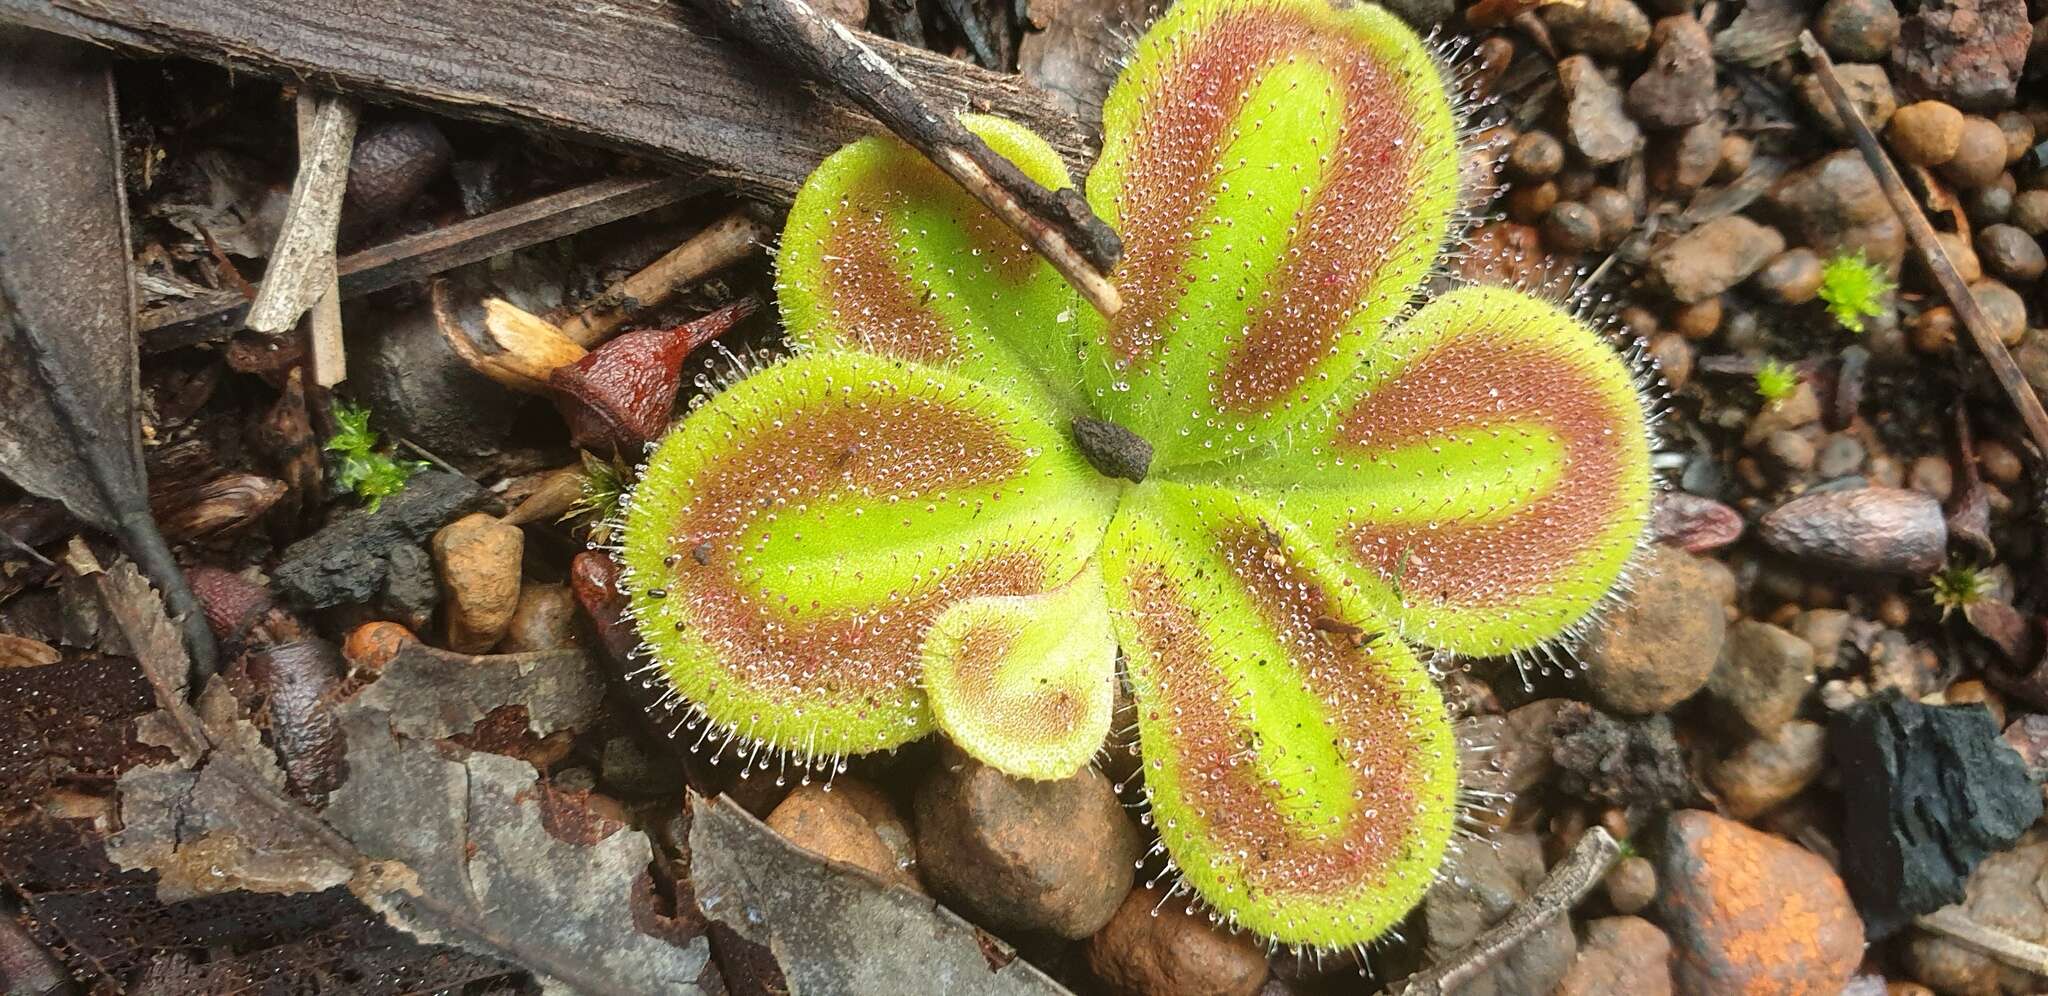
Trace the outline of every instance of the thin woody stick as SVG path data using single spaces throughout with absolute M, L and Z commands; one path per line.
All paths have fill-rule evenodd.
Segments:
M 720 218 L 655 261 L 607 288 L 591 306 L 561 321 L 560 330 L 569 340 L 587 348 L 595 345 L 635 313 L 660 305 L 680 289 L 710 273 L 739 262 L 772 236 L 772 230 L 743 209 Z
M 934 109 L 896 69 L 842 26 L 821 15 L 804 0 L 698 0 L 724 28 L 807 75 L 831 84 L 929 159 L 1017 232 L 1101 313 L 1113 316 L 1121 307 L 1121 297 L 1106 276 L 1122 252 L 1119 238 L 1072 188 L 1055 192 L 1037 184 L 950 115 Z
M 1989 956 L 2003 963 L 2039 976 L 2048 976 L 2048 948 L 1993 929 L 1975 920 L 1961 906 L 1949 906 L 1918 917 L 1913 921 L 1919 928 L 1942 936 Z
M 1849 128 L 1864 159 L 1878 180 L 1885 197 L 1906 228 L 1906 232 L 2000 384 L 2021 415 L 2038 450 L 2048 456 L 2048 413 L 1999 338 L 1937 239 L 1935 231 L 1905 185 L 1896 168 L 1840 84 L 1831 60 L 1810 32 L 1801 31 L 1800 42 L 1840 119 Z
M 247 327 L 273 336 L 290 329 L 335 283 L 335 239 L 358 118 L 353 102 L 343 97 L 301 95 L 299 105 L 307 123 L 301 127 L 300 162 L 283 228 L 270 256 L 269 269 L 248 314 Z
M 1621 853 L 1620 845 L 1603 827 L 1588 828 L 1573 849 L 1539 885 L 1501 921 L 1435 965 L 1413 975 L 1390 991 L 1403 996 L 1443 996 L 1460 988 L 1554 917 L 1565 914 L 1599 883 Z

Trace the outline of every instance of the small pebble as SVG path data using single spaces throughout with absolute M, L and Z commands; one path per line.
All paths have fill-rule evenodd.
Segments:
M 461 653 L 487 653 L 507 632 L 520 599 L 524 531 L 484 513 L 474 513 L 445 526 L 433 536 L 432 546 L 437 572 L 446 597 L 448 648 Z
M 1749 169 L 1754 153 L 1753 143 L 1746 136 L 1730 133 L 1723 136 L 1720 147 L 1720 160 L 1711 179 L 1724 183 L 1731 182 L 1741 176 Z
M 1660 333 L 1650 339 L 1647 346 L 1647 352 L 1657 365 L 1658 371 L 1671 391 L 1681 390 L 1690 380 L 1695 360 L 1693 346 L 1682 336 L 1675 333 Z
M 2038 238 L 2048 235 L 2048 189 L 2027 190 L 2015 195 L 2009 217 L 2011 223 L 2023 231 Z
M 1814 658 L 1812 647 L 1799 637 L 1776 625 L 1745 619 L 1729 627 L 1705 691 L 1722 726 L 1732 734 L 1748 738 L 1771 737 L 1797 713 L 1806 695 L 1814 689 Z
M 2019 294 L 2002 282 L 1987 279 L 1971 285 L 1972 295 L 2000 341 L 2009 347 L 2018 346 L 2026 334 L 2026 306 Z
M 1634 208 L 1627 194 L 1612 186 L 1598 186 L 1587 192 L 1583 201 L 1593 212 L 1598 220 L 1604 247 L 1610 247 L 1619 242 L 1635 225 Z
M 497 648 L 500 653 L 516 653 L 559 649 L 577 646 L 581 642 L 579 630 L 580 611 L 573 593 L 566 584 L 524 584 L 506 635 Z
M 1645 50 L 1652 33 L 1651 21 L 1640 9 L 1628 0 L 1590 0 L 1582 4 L 1552 4 L 1541 7 L 1539 15 L 1556 43 L 1569 52 L 1582 53 L 1610 62 L 1626 59 Z
M 2038 241 L 2019 227 L 2008 224 L 1996 224 L 1982 229 L 1977 233 L 1976 246 L 1984 268 L 1993 276 L 2012 283 L 2025 284 L 2037 280 L 2048 267 L 2048 262 Z
M 1819 477 L 1824 480 L 1848 476 L 1861 471 L 1866 454 L 1865 448 L 1857 439 L 1844 433 L 1837 433 L 1829 436 L 1817 451 L 1815 469 Z
M 1674 194 L 1682 194 L 1698 188 L 1711 179 L 1719 164 L 1724 130 L 1718 118 L 1710 117 L 1693 125 L 1660 137 L 1653 147 L 1649 166 L 1651 183 L 1659 191 Z
M 1972 115 L 1964 117 L 1955 154 L 1938 167 L 1942 174 L 1963 189 L 1974 189 L 1993 183 L 2004 170 L 2006 146 L 2004 132 L 1991 120 Z
M 1596 166 L 1617 162 L 1635 153 L 1642 144 L 1641 130 L 1623 110 L 1621 90 L 1603 74 L 1599 65 L 1588 55 L 1574 55 L 1561 60 L 1556 68 L 1565 110 L 1566 138 L 1588 162 Z M 1582 8 L 1554 3 L 1543 8 L 1545 18 L 1560 11 L 1572 17 L 1578 12 L 1614 4 L 1633 9 L 1625 0 L 1592 0 Z M 1571 190 L 1562 190 L 1562 194 L 1568 198 L 1574 195 Z
M 1840 649 L 1855 618 L 1845 611 L 1831 608 L 1816 608 L 1800 612 L 1792 622 L 1790 629 L 1814 649 L 1816 669 L 1823 672 L 1834 671 L 1840 663 Z
M 1130 891 L 1107 924 L 1084 945 L 1089 969 L 1113 996 L 1173 996 L 1192 993 L 1201 996 L 1252 996 L 1260 993 L 1269 973 L 1267 958 L 1249 933 L 1230 933 L 1210 923 L 1204 915 L 1188 913 L 1186 901 L 1167 900 L 1163 889 L 1140 887 Z
M 1785 249 L 1785 239 L 1774 229 L 1760 225 L 1742 215 L 1727 215 L 1708 222 L 1666 244 L 1651 254 L 1651 268 L 1662 284 L 1679 303 L 1691 303 L 1715 296 L 1750 276 L 1768 260 Z
M 1671 943 L 1661 930 L 1646 920 L 1632 915 L 1592 920 L 1585 925 L 1585 938 L 1569 970 L 1550 996 L 1606 996 L 1623 993 L 1633 996 L 1672 996 Z
M 1545 247 L 1559 254 L 1579 254 L 1589 252 L 1597 248 L 1601 242 L 1601 231 L 1598 217 L 1583 202 L 1561 201 L 1551 208 L 1542 230 Z
M 1802 304 L 1815 298 L 1822 281 L 1824 264 L 1818 255 L 1810 249 L 1801 247 L 1787 250 L 1772 258 L 1751 278 L 1758 290 L 1778 303 L 1790 305 Z
M 1562 144 L 1547 131 L 1531 130 L 1517 137 L 1511 145 L 1506 159 L 1505 168 L 1511 178 L 1525 182 L 1541 182 L 1557 175 L 1564 163 L 1564 150 Z
M 1723 314 L 1723 305 L 1719 295 L 1676 307 L 1671 314 L 1671 328 L 1687 339 L 1698 340 L 1709 338 L 1720 328 Z
M 1985 477 L 1997 484 L 2008 485 L 2018 482 L 2024 470 L 2023 463 L 2017 454 L 2004 443 L 1996 439 L 1982 439 L 1977 442 L 1977 455 L 1980 468 Z
M 1962 197 L 1965 214 L 1975 225 L 1984 226 L 1999 224 L 2009 220 L 2015 199 L 2015 188 L 2010 174 L 2001 173 L 1989 183 L 1972 190 L 1964 191 Z
M 1634 914 L 1649 906 L 1656 896 L 1657 884 L 1655 867 L 1648 859 L 1638 855 L 1630 855 L 1619 860 L 1604 878 L 1603 885 L 1610 904 L 1619 914 Z
M 1897 109 L 1896 99 L 1883 66 L 1863 64 L 1841 64 L 1836 67 L 1836 75 L 1851 103 L 1873 132 L 1882 132 Z M 1800 78 L 1798 87 L 1801 100 L 1809 112 L 1836 141 L 1847 142 L 1851 140 L 1850 132 L 1815 74 L 1808 73 Z
M 1935 237 L 1960 278 L 1966 283 L 1973 283 L 1982 278 L 1982 267 L 1980 258 L 1974 246 L 1958 232 L 1936 232 Z M 1924 274 L 1927 288 L 1939 291 L 1939 283 L 1915 254 L 1915 271 Z
M 1951 466 L 1945 458 L 1933 455 L 1924 455 L 1914 459 L 1908 468 L 1907 477 L 1908 487 L 1945 502 L 1952 492 L 1954 479 Z
M 1654 50 L 1650 63 L 1627 88 L 1626 109 L 1639 122 L 1653 129 L 1678 129 L 1701 123 L 1714 111 L 1717 99 L 1713 46 L 1707 30 L 1691 14 L 1681 14 L 1656 21 L 1650 43 Z
M 1764 440 L 1764 454 L 1779 472 L 1790 475 L 1798 475 L 1812 469 L 1816 459 L 1816 451 L 1812 442 L 1804 435 L 1790 431 L 1781 431 L 1773 433 Z
M 1588 638 L 1581 651 L 1585 678 L 1594 700 L 1616 712 L 1645 715 L 1661 712 L 1692 696 L 1709 680 L 1722 647 L 1726 624 L 1718 605 L 1701 596 L 1709 589 L 1698 558 L 1662 545 L 1652 547 L 1639 571 L 1631 593 Z
M 2000 112 L 1995 119 L 2005 136 L 2007 145 L 2006 162 L 2012 164 L 2026 153 L 2034 143 L 2036 136 L 2036 127 L 2027 114 L 2014 110 Z
M 1823 766 L 1825 731 L 1819 724 L 1795 719 L 1782 725 L 1773 735 L 1751 741 L 1733 753 L 1713 763 L 1708 770 L 1708 779 L 1720 796 L 1729 816 L 1750 821 L 1797 795 L 1818 778 Z
M 1912 103 L 1898 109 L 1893 115 L 1885 132 L 1885 138 L 1895 152 L 1909 163 L 1930 167 L 1946 163 L 1956 155 L 1962 137 L 1964 118 L 1962 112 L 1945 103 L 1930 100 Z
M 1666 820 L 1654 850 L 1662 859 L 1659 869 L 1660 892 L 1654 908 L 1675 949 L 1674 974 L 1680 993 L 1839 993 L 1864 956 L 1864 928 L 1840 878 L 1825 859 L 1788 840 L 1703 811 L 1681 809 Z
M 1558 202 L 1558 188 L 1555 182 L 1546 180 L 1541 182 L 1518 184 L 1509 190 L 1506 200 L 1507 213 L 1512 220 L 1525 224 L 1540 224 Z
M 940 755 L 916 790 L 914 804 L 916 851 L 927 884 L 942 901 L 993 929 L 1046 931 L 1072 940 L 1088 936 L 1108 922 L 1130 890 L 1140 838 L 1106 777 L 1092 768 L 1060 781 L 1028 781 L 1012 778 L 943 744 Z
M 1827 0 L 1812 26 L 1817 39 L 1836 59 L 1852 62 L 1874 62 L 1887 58 L 1898 38 L 1901 24 L 1899 13 L 1891 0 Z
M 819 855 L 859 867 L 885 881 L 920 892 L 924 891 L 912 872 L 914 856 L 907 826 L 883 793 L 850 776 L 838 776 L 829 790 L 821 783 L 800 784 L 767 816 L 766 825 L 793 843 Z

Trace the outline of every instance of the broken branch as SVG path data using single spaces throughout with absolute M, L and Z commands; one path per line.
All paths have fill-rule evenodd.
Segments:
M 275 336 L 290 329 L 335 281 L 335 240 L 358 116 L 354 103 L 338 96 L 301 94 L 298 107 L 301 142 L 299 164 L 283 227 L 269 257 L 267 273 L 249 310 L 248 328 Z
M 843 26 L 824 17 L 803 0 L 699 0 L 723 26 L 806 75 L 832 85 L 934 163 L 1020 235 L 1102 314 L 1112 317 L 1122 305 L 1117 291 L 1106 275 L 1122 253 L 1118 235 L 1089 208 L 1077 189 L 1050 190 L 1036 183 L 952 116 L 935 109 L 895 67 Z
M 590 348 L 638 312 L 661 305 L 680 289 L 713 272 L 738 262 L 772 236 L 772 230 L 743 209 L 723 216 L 652 263 L 607 288 L 590 306 L 564 320 L 558 328 L 569 340 Z
M 1849 128 L 1865 161 L 1877 179 L 1889 204 L 1904 224 L 1906 232 L 2000 384 L 2021 415 L 2038 450 L 2048 456 L 2048 413 L 2001 341 L 1938 240 L 1934 229 L 1904 184 L 1902 177 L 1845 91 L 1826 52 L 1809 31 L 1801 31 L 1799 43 L 1813 65 L 1816 76 L 1843 123 Z
M 1569 911 L 1600 882 L 1621 853 L 1620 845 L 1604 828 L 1596 826 L 1587 829 L 1569 854 L 1548 874 L 1542 883 L 1501 921 L 1435 965 L 1413 975 L 1395 991 L 1402 996 L 1443 996 L 1460 988 L 1550 920 Z
M 697 189 L 698 181 L 669 177 L 626 177 L 601 180 L 416 235 L 410 235 L 351 254 L 337 263 L 341 295 L 346 299 L 382 290 L 476 261 L 570 235 L 679 202 Z M 142 349 L 151 353 L 229 338 L 244 327 L 240 319 L 246 299 L 234 290 L 163 307 L 141 317 Z
M 2039 976 L 2048 977 L 2048 947 L 1994 930 L 1975 920 L 1959 906 L 1949 906 L 1915 918 L 1914 924 L 1920 928 L 1944 937 L 1991 957 L 2000 962 Z

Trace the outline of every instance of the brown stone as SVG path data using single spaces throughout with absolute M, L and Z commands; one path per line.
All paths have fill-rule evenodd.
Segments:
M 1941 174 L 1963 190 L 1972 190 L 1993 184 L 2004 170 L 2006 149 L 2005 134 L 1994 121 L 1975 116 L 1966 116 L 1960 131 L 1956 153 L 1937 168 Z
M 1259 993 L 1268 976 L 1268 962 L 1249 934 L 1231 934 L 1216 928 L 1205 917 L 1187 912 L 1187 901 L 1164 898 L 1164 889 L 1141 887 L 1130 890 L 1107 924 L 1085 944 L 1085 957 L 1092 972 L 1114 996 L 1252 996 Z
M 1897 108 L 1896 99 L 1882 66 L 1864 64 L 1842 64 L 1837 67 L 1837 75 L 1844 91 L 1852 104 L 1873 132 L 1882 133 Z M 1803 104 L 1829 135 L 1840 141 L 1849 141 L 1851 134 L 1815 74 L 1808 73 L 1799 79 L 1799 94 Z
M 1991 855 L 1970 874 L 1961 908 L 1970 918 L 1991 931 L 2035 944 L 2048 944 L 2048 870 L 2048 828 L 2037 824 L 2010 850 Z M 1959 996 L 2034 996 L 2042 991 L 2042 979 L 1944 937 L 1914 930 L 1904 951 L 1904 960 L 1914 978 L 1944 994 Z
M 1711 41 L 1705 28 L 1690 13 L 1663 18 L 1654 25 L 1651 41 L 1654 53 L 1649 64 L 1627 89 L 1626 106 L 1629 113 L 1646 126 L 1659 129 L 1675 129 L 1697 124 L 1712 112 L 1716 103 L 1715 67 Z
M 923 892 L 912 870 L 911 840 L 902 822 L 886 798 L 869 785 L 844 775 L 829 784 L 814 782 L 797 786 L 766 818 L 767 825 L 793 843 L 826 858 L 860 867 L 884 881 Z
M 1588 162 L 1597 166 L 1619 161 L 1634 153 L 1642 143 L 1641 129 L 1624 113 L 1622 91 L 1604 76 L 1598 64 L 1586 55 L 1574 55 L 1561 60 L 1556 67 L 1564 101 L 1567 138 Z M 1576 9 L 1564 4 L 1553 4 L 1545 11 L 1562 11 Z M 1586 6 L 1612 2 L 1627 6 L 1626 0 L 1594 0 Z
M 1900 108 L 1893 115 L 1885 133 L 1887 141 L 1898 155 L 1910 163 L 1930 167 L 1939 165 L 1954 157 L 1961 141 L 1964 117 L 1961 111 L 1945 103 L 1930 100 L 1913 103 Z
M 1995 110 L 2012 104 L 2032 33 L 2025 0 L 1926 0 L 1901 22 L 1898 44 L 1891 51 L 1891 65 L 1900 87 L 1914 97 L 1943 99 L 1965 110 Z
M 1661 713 L 1700 690 L 1713 672 L 1726 630 L 1725 616 L 1714 598 L 1696 558 L 1681 551 L 1659 545 L 1645 557 L 1631 595 L 1589 637 L 1582 649 L 1586 681 L 1596 700 L 1610 710 L 1635 714 Z
M 1839 877 L 1825 859 L 1783 839 L 1700 810 L 1682 810 L 1671 815 L 1658 841 L 1660 893 L 1653 910 L 1673 944 L 1675 988 L 1682 994 L 1762 993 L 1837 996 L 1862 957 L 1864 940 L 1861 922 Z
M 433 536 L 432 549 L 445 597 L 449 649 L 464 653 L 485 653 L 506 634 L 519 601 L 524 532 L 487 514 L 474 513 L 445 526 Z
M 1639 855 L 1630 855 L 1619 860 L 1603 879 L 1603 885 L 1610 904 L 1617 912 L 1627 915 L 1638 913 L 1646 908 L 1654 901 L 1657 891 L 1656 867 L 1647 859 Z
M 1669 939 L 1655 925 L 1635 915 L 1597 919 L 1586 924 L 1585 935 L 1576 958 L 1552 996 L 1669 996 L 1673 991 L 1671 967 L 1672 948 Z
M 1689 304 L 1725 291 L 1757 271 L 1766 261 L 1785 249 L 1784 238 L 1775 230 L 1758 224 L 1741 215 L 1728 215 L 1703 224 L 1660 248 L 1651 256 L 1651 268 L 1676 301 Z
M 1904 229 L 1868 165 L 1856 150 L 1843 148 L 1783 177 L 1769 194 L 1770 204 L 1789 220 L 1794 240 L 1824 254 L 1840 251 L 1862 251 L 1870 260 L 1893 265 L 1903 259 L 1906 244 Z
M 1823 762 L 1825 731 L 1819 724 L 1795 719 L 1782 725 L 1773 735 L 1749 742 L 1736 752 L 1714 763 L 1708 770 L 1708 780 L 1720 796 L 1729 815 L 1742 820 L 1751 820 L 1800 793 L 1819 776 Z
M 518 603 L 505 636 L 496 649 L 503 654 L 568 648 L 580 645 L 579 610 L 573 592 L 565 584 L 527 584 L 522 586 Z
M 1717 662 L 1705 685 L 1716 715 L 1731 732 L 1748 737 L 1770 737 L 1796 715 L 1804 698 L 1814 687 L 1813 650 L 1808 643 L 1782 628 L 1755 620 L 1742 620 L 1729 627 Z
M 977 921 L 999 930 L 1037 930 L 1075 939 L 1089 936 L 1107 922 L 1129 890 L 1140 845 L 1138 834 L 1106 777 L 1092 768 L 1057 782 L 1014 779 L 943 744 L 940 757 L 915 792 L 914 815 L 918 857 L 926 882 L 941 899 Z

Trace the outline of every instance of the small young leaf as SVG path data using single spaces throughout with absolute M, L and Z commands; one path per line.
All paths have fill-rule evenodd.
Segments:
M 967 753 L 1009 775 L 1034 779 L 1060 779 L 1077 773 L 1100 748 L 1108 732 L 1114 699 L 1116 645 L 1099 571 L 1092 564 L 1066 586 L 1034 596 L 987 596 L 959 602 L 937 619 L 923 644 L 924 682 L 938 726 Z

